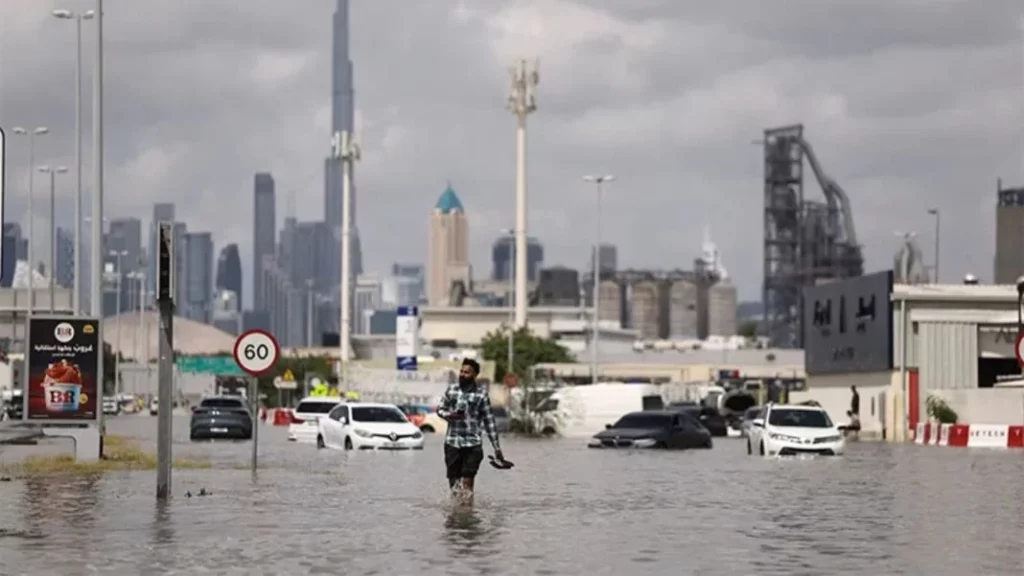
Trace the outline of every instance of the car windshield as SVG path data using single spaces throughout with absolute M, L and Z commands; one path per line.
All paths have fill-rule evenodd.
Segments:
M 361 406 L 352 408 L 352 419 L 357 422 L 371 422 L 396 423 L 407 422 L 406 416 L 401 411 L 396 408 L 383 406 Z
M 295 413 L 310 414 L 327 414 L 338 405 L 338 402 L 310 401 L 304 401 L 299 403 L 295 409 Z
M 773 409 L 769 413 L 769 424 L 774 426 L 789 427 L 828 428 L 834 426 L 825 411 L 816 410 Z
M 207 398 L 202 400 L 200 406 L 206 408 L 232 408 L 236 409 L 245 407 L 240 399 L 232 398 Z
M 761 412 L 761 407 L 755 407 L 747 410 L 743 417 L 746 419 L 751 420 L 759 417 Z
M 619 419 L 613 426 L 613 428 L 620 429 L 649 429 L 666 428 L 670 426 L 671 422 L 671 417 L 666 415 L 656 414 L 632 413 L 634 414 L 628 414 Z

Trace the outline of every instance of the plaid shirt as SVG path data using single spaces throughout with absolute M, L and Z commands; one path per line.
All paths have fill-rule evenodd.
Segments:
M 483 386 L 476 384 L 463 388 L 460 384 L 456 383 L 449 386 L 440 400 L 437 413 L 442 418 L 447 419 L 453 412 L 460 411 L 466 416 L 462 419 L 449 421 L 445 443 L 456 448 L 483 446 L 482 431 L 485 432 L 494 450 L 500 450 L 499 439 L 488 393 Z

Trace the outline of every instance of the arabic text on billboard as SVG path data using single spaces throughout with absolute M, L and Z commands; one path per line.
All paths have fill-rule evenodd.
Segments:
M 892 271 L 886 271 L 860 277 L 804 288 L 804 341 L 806 370 L 808 374 L 847 373 L 861 373 L 891 370 L 893 366 L 892 295 Z
M 27 359 L 28 394 L 26 416 L 30 420 L 65 421 L 89 421 L 99 418 L 101 402 L 98 368 L 100 351 L 99 344 L 99 328 L 97 320 L 72 317 L 35 317 L 29 320 L 29 353 Z

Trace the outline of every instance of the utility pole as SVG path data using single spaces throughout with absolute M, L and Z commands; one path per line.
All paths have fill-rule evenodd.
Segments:
M 360 150 L 351 133 L 347 131 L 335 132 L 332 141 L 332 158 L 340 160 L 342 169 L 342 205 L 341 250 L 340 316 L 339 337 L 340 351 L 339 382 L 350 359 L 351 319 L 351 294 L 352 282 L 351 259 L 351 235 L 352 220 L 351 208 L 352 200 L 351 185 L 354 163 L 360 159 Z
M 536 110 L 535 89 L 539 82 L 538 63 L 530 69 L 525 59 L 510 68 L 511 85 L 506 107 L 517 117 L 517 138 L 515 224 L 515 329 L 525 327 L 527 323 L 527 197 L 526 174 L 526 120 L 528 115 Z
M 600 260 L 602 201 L 603 184 L 614 181 L 614 176 L 610 175 L 602 176 L 583 176 L 584 181 L 595 184 L 596 190 L 595 237 L 594 241 L 592 267 L 593 271 L 592 310 L 591 333 L 591 376 L 592 384 L 598 384 L 599 346 L 599 328 L 600 276 L 601 269 Z
M 173 222 L 162 221 L 157 224 L 157 302 L 159 310 L 158 377 L 158 437 L 157 500 L 167 500 L 170 495 L 172 460 L 172 417 L 174 393 L 173 386 L 174 353 L 173 348 L 173 317 L 175 288 Z

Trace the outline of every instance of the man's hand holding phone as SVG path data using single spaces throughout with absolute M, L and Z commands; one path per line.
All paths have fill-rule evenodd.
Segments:
M 460 410 L 454 410 L 449 412 L 447 416 L 446 420 L 451 421 L 459 421 L 465 419 L 465 413 Z

